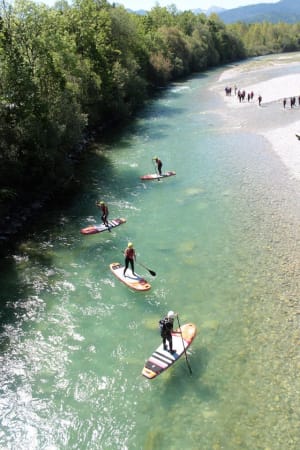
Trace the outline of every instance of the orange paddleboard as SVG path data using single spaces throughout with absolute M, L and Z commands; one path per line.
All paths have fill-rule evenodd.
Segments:
M 129 287 L 137 291 L 146 291 L 150 289 L 151 285 L 144 278 L 137 274 L 133 275 L 131 269 L 129 268 L 127 269 L 125 277 L 123 274 L 125 266 L 120 263 L 116 262 L 110 264 L 110 269 L 115 276 L 122 282 Z

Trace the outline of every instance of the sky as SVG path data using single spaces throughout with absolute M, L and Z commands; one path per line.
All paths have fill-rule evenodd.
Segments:
M 172 0 L 158 0 L 160 1 L 152 0 L 115 0 L 114 3 L 118 3 L 124 5 L 124 7 L 133 10 L 138 10 L 142 9 L 147 10 L 151 10 L 158 3 L 162 7 L 168 6 L 174 4 L 180 12 L 181 11 L 191 9 L 195 9 L 199 8 L 203 10 L 206 10 L 212 6 L 218 6 L 223 8 L 230 9 L 242 6 L 251 5 L 259 3 L 278 3 L 279 0 Z M 113 1 L 109 0 L 109 3 L 113 3 Z

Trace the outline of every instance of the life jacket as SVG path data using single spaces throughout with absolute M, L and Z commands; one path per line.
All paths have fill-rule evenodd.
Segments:
M 100 207 L 103 214 L 103 215 L 107 215 L 108 213 L 108 208 L 106 204 L 102 204 Z
M 125 251 L 125 257 L 127 257 L 129 259 L 133 260 L 134 258 L 135 252 L 133 248 L 127 248 Z
M 168 318 L 167 316 L 159 321 L 159 325 L 161 333 L 171 333 L 171 332 L 173 328 L 173 320 Z

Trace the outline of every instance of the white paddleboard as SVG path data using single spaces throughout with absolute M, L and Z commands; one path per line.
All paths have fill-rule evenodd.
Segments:
M 124 265 L 118 262 L 115 262 L 110 264 L 110 269 L 115 276 L 122 282 L 129 287 L 137 291 L 146 291 L 150 289 L 151 285 L 144 278 L 137 274 L 133 275 L 131 269 L 129 268 L 127 269 L 125 277 L 123 274 L 124 270 Z

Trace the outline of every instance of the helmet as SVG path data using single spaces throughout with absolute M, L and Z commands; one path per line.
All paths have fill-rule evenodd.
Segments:
M 157 160 L 158 158 L 156 155 L 154 158 L 153 156 L 153 160 Z
M 102 204 L 100 205 L 104 204 L 104 201 L 100 201 L 99 204 Z
M 168 318 L 174 318 L 175 316 L 175 315 L 174 311 L 169 311 L 167 315 Z
M 131 242 L 129 242 L 127 246 L 128 248 L 132 248 L 133 247 L 133 243 Z

